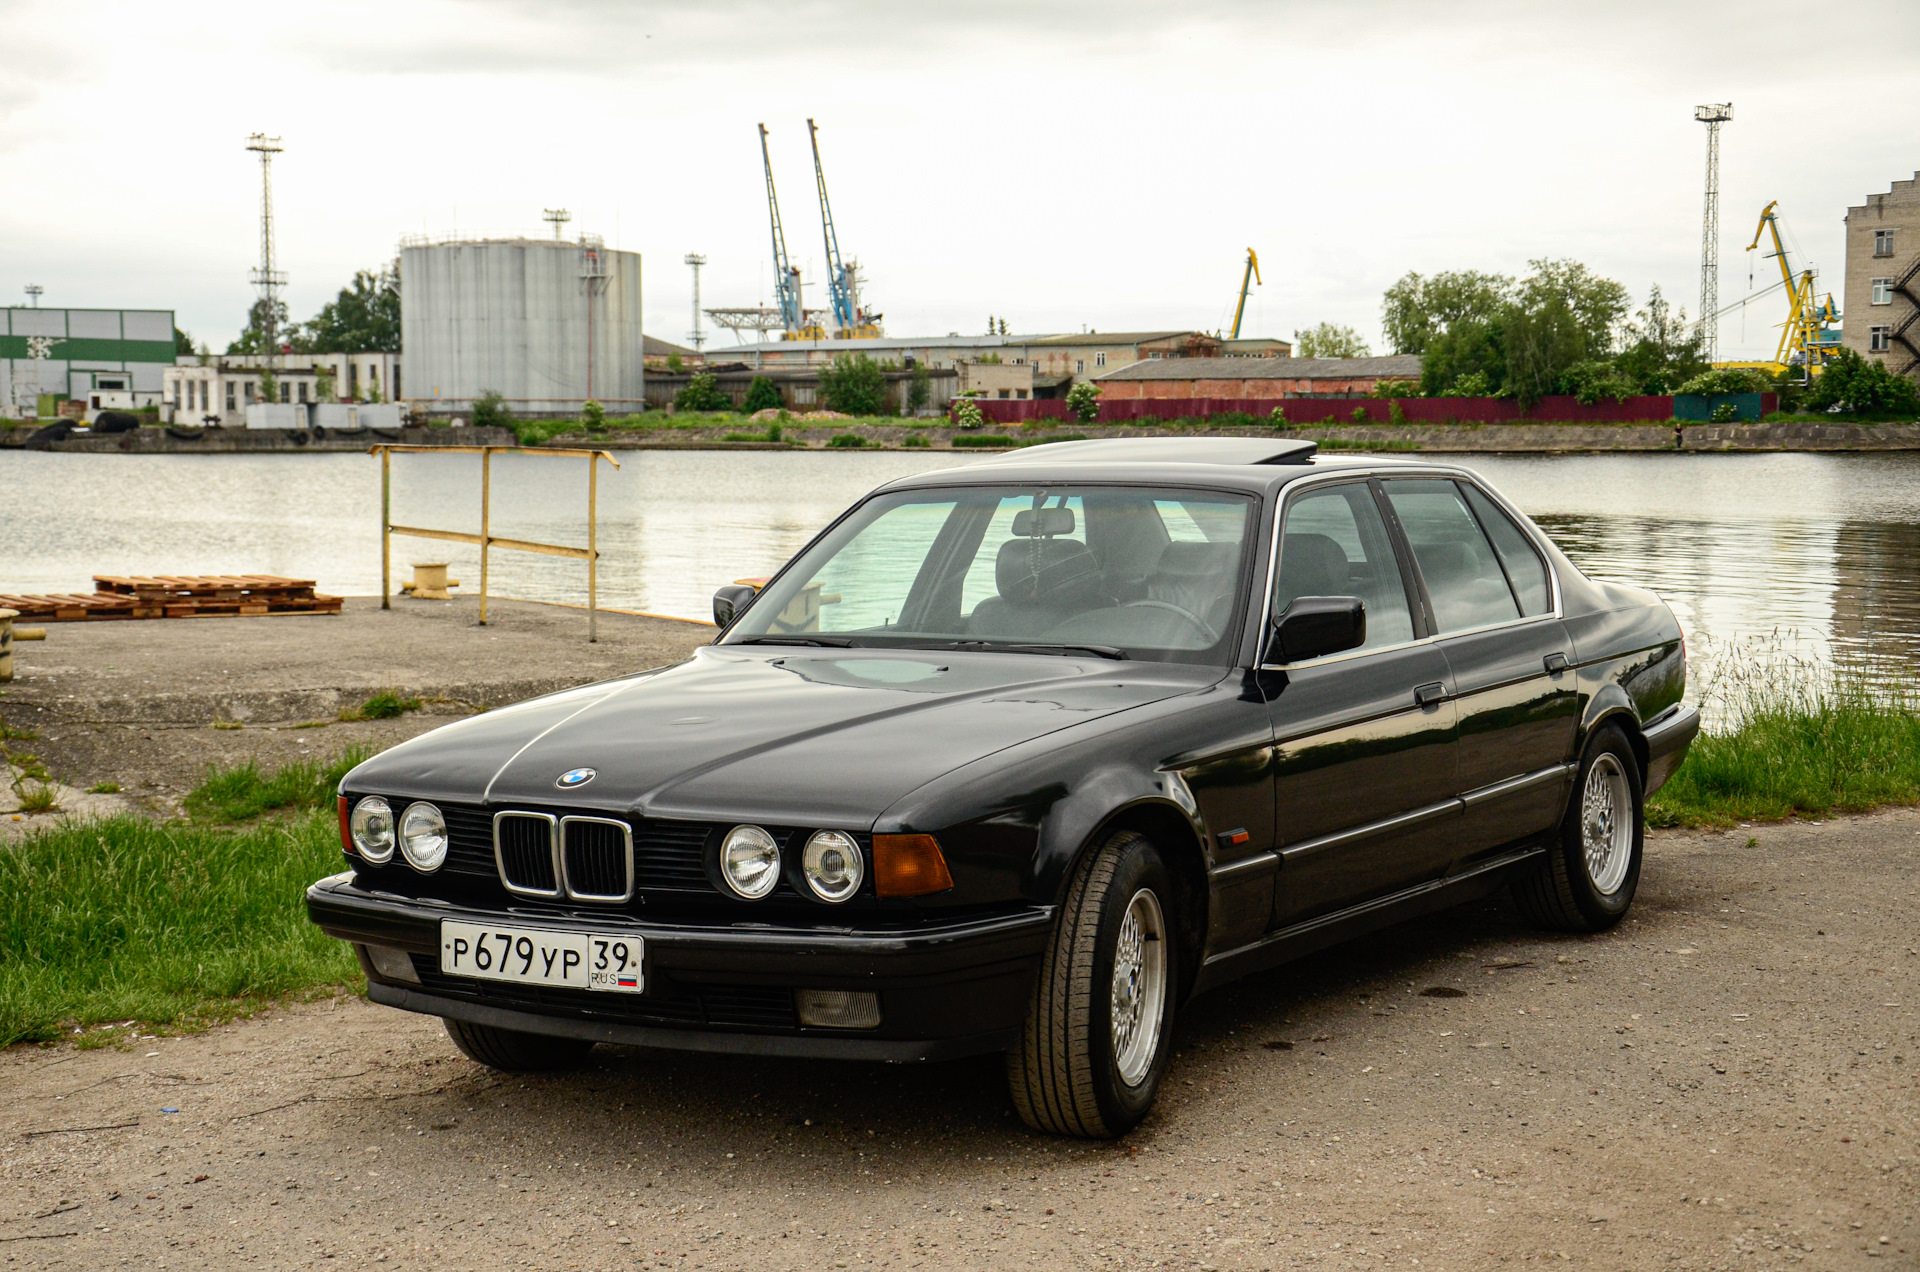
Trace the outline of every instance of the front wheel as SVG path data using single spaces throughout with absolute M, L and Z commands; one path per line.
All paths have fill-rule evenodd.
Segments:
M 1643 786 L 1637 758 L 1622 730 L 1610 724 L 1597 731 L 1587 749 L 1559 832 L 1543 860 L 1512 886 L 1513 896 L 1529 919 L 1545 927 L 1574 932 L 1596 932 L 1613 926 L 1627 913 L 1636 891 L 1644 854 Z
M 443 1017 L 447 1034 L 461 1052 L 470 1059 L 494 1069 L 506 1072 L 539 1072 L 571 1067 L 584 1059 L 594 1044 L 589 1041 L 520 1032 Z
M 1077 864 L 1033 990 L 1020 1047 L 1007 1055 L 1007 1075 L 1012 1098 L 1022 1119 L 1035 1130 L 1093 1138 L 1116 1138 L 1138 1123 L 1150 1109 L 1169 1054 L 1177 972 L 1172 905 L 1174 893 L 1167 868 L 1149 839 L 1130 831 L 1117 833 Z

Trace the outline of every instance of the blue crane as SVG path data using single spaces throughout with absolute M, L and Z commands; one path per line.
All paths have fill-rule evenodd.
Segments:
M 767 141 L 768 131 L 762 122 L 759 127 L 770 215 L 778 307 L 786 333 L 798 333 L 804 326 L 799 271 L 791 265 L 788 257 L 774 183 Z
M 810 134 L 822 220 L 833 318 L 837 334 L 850 333 L 857 324 L 852 284 L 839 250 L 817 137 L 817 126 L 811 117 L 807 121 Z

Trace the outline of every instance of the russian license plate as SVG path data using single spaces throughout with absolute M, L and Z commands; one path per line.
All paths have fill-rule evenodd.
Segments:
M 620 936 L 479 925 L 444 920 L 441 925 L 440 971 L 445 974 L 525 984 L 636 994 L 644 992 L 643 938 L 633 935 Z

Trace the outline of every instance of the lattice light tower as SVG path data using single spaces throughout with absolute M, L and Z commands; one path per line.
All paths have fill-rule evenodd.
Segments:
M 544 209 L 543 219 L 553 226 L 554 236 L 555 241 L 560 241 L 563 236 L 563 228 L 571 219 L 571 213 L 565 208 L 553 209 Z
M 1706 124 L 1708 132 L 1701 256 L 1700 298 L 1698 315 L 1705 359 L 1710 363 L 1717 359 L 1719 179 L 1719 137 L 1721 125 L 1734 117 L 1731 102 L 1696 106 L 1694 119 Z
M 690 267 L 692 272 L 692 303 L 693 325 L 688 337 L 690 343 L 697 352 L 703 347 L 706 337 L 701 327 L 700 278 L 700 270 L 708 262 L 704 254 L 690 253 L 684 257 L 684 263 Z
M 31 283 L 26 285 L 24 290 L 30 299 L 30 306 L 37 309 L 39 297 L 44 293 L 44 288 L 38 284 Z
M 262 173 L 260 264 L 252 272 L 252 281 L 259 290 L 260 300 L 257 322 L 262 328 L 264 351 L 270 358 L 278 349 L 277 321 L 280 289 L 287 281 L 285 274 L 277 270 L 275 260 L 271 185 L 271 163 L 274 155 L 282 152 L 281 138 L 255 133 L 248 138 L 247 150 L 260 154 Z

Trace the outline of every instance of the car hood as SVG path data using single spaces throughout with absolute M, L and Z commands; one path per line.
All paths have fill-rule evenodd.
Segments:
M 648 816 L 862 827 L 906 793 L 963 764 L 1064 728 L 1206 686 L 1220 678 L 1220 670 L 1169 664 L 1012 653 L 788 649 L 719 646 L 700 649 L 691 660 L 663 670 L 555 694 L 450 725 L 389 750 L 353 770 L 344 785 L 351 791 L 472 803 L 564 805 Z M 596 770 L 591 780 L 569 791 L 556 785 L 562 774 L 584 768 Z

